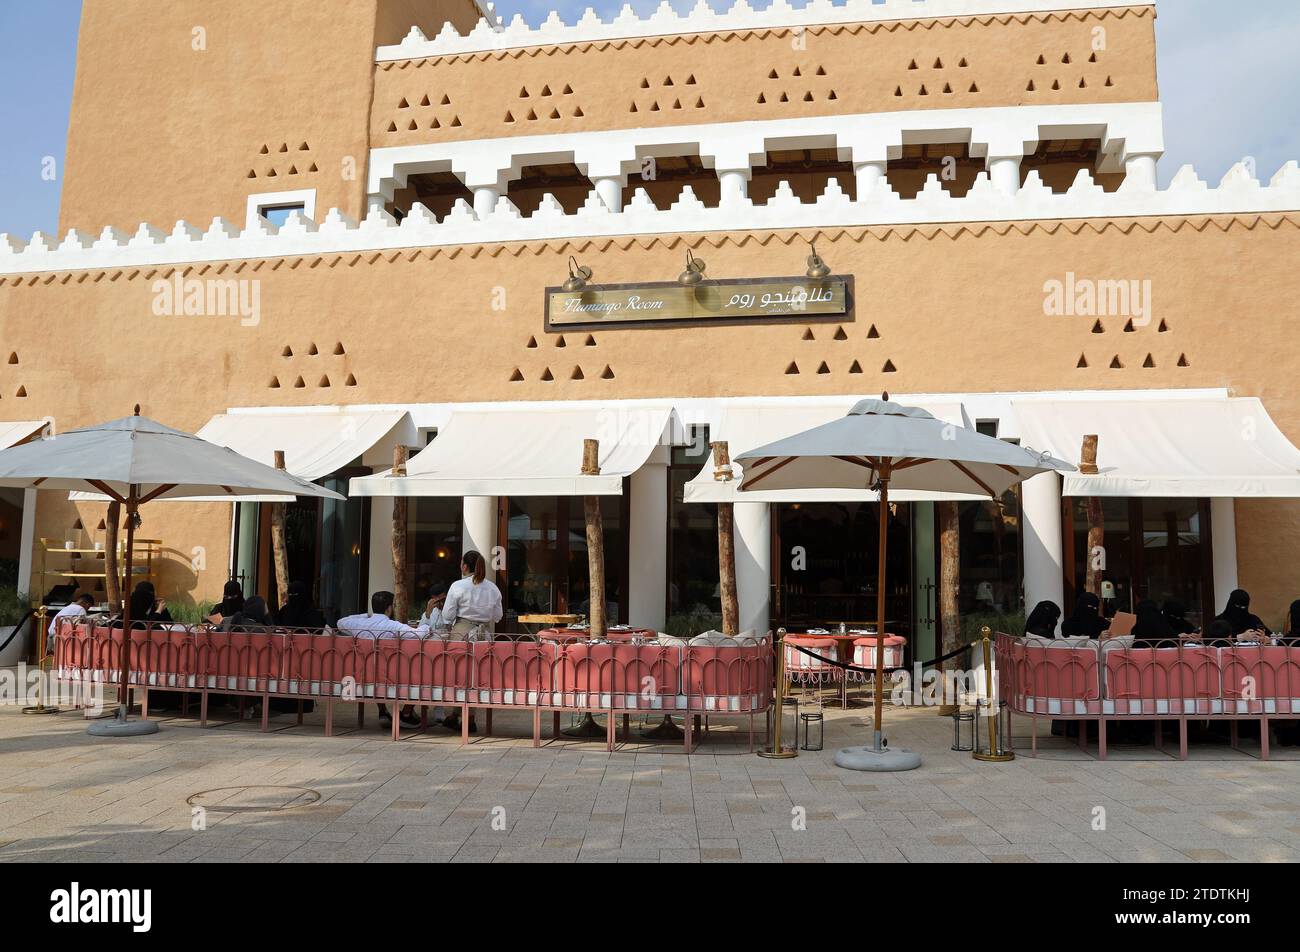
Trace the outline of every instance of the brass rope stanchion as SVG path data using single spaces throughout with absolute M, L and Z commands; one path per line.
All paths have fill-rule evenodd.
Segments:
M 1016 759 L 1013 751 L 1002 749 L 999 734 L 1000 720 L 998 707 L 994 692 L 994 679 L 992 661 L 992 652 L 991 629 L 985 625 L 982 629 L 982 646 L 986 677 L 986 697 L 982 703 L 988 707 L 988 751 L 975 750 L 972 755 L 974 759 L 986 762 L 1006 762 Z
M 41 605 L 36 613 L 38 654 L 37 661 L 36 704 L 22 709 L 22 713 L 28 715 L 51 715 L 60 713 L 59 708 L 46 706 L 43 701 L 43 693 L 42 686 L 47 645 L 46 640 L 46 628 L 47 606 Z
M 785 682 L 784 639 L 786 632 L 782 627 L 775 633 L 774 642 L 777 658 L 773 722 L 774 723 L 772 745 L 770 749 L 757 751 L 758 756 L 769 759 L 790 759 L 799 756 L 796 747 L 785 747 L 782 742 L 782 726 L 784 714 L 785 692 Z

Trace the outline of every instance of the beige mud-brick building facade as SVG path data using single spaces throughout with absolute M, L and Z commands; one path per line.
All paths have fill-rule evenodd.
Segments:
M 494 480 L 531 435 L 563 422 L 598 437 L 610 411 L 670 420 L 605 504 L 615 612 L 638 625 L 688 625 L 716 608 L 712 507 L 688 485 L 708 463 L 707 439 L 728 439 L 736 453 L 845 411 L 859 397 L 884 392 L 1077 462 L 1083 433 L 1099 432 L 1101 466 L 1118 472 L 1105 494 L 1111 609 L 1151 596 L 1209 614 L 1239 584 L 1271 625 L 1300 590 L 1288 553 L 1300 545 L 1300 504 L 1281 496 L 1300 430 L 1299 345 L 1290 328 L 1300 291 L 1300 171 L 1292 162 L 1271 176 L 1245 162 L 1214 183 L 1185 168 L 1159 189 L 1155 167 L 1163 149 L 1153 5 L 1024 0 L 865 0 L 598 20 L 489 23 L 469 0 L 363 0 L 324 14 L 311 2 L 86 0 L 59 235 L 0 238 L 0 421 L 74 427 L 126 414 L 137 401 L 147 415 L 266 459 L 281 441 L 293 470 L 346 490 L 353 479 L 386 471 L 399 441 L 418 451 L 495 412 L 514 422 L 483 429 L 480 455 L 458 461 L 461 491 L 412 500 L 409 563 L 417 596 L 451 575 L 460 548 L 501 549 L 500 578 L 511 611 L 583 609 L 581 503 Z M 742 501 L 736 504 L 742 613 L 747 626 L 862 618 L 875 545 L 869 493 L 855 499 Z M 1083 578 L 1082 501 L 1071 481 L 1047 475 L 998 503 L 961 503 L 963 609 L 1010 612 L 1041 597 L 1070 603 Z M 836 276 L 852 277 L 852 301 L 841 314 L 548 324 L 546 293 L 586 266 L 594 288 L 674 282 L 690 253 L 706 262 L 708 279 L 757 281 L 803 275 L 811 241 Z M 263 505 L 156 503 L 142 533 L 164 541 L 158 588 L 175 603 L 215 597 L 231 573 L 265 595 L 272 584 Z M 328 614 L 361 605 L 368 590 L 391 586 L 391 498 L 353 494 L 346 505 L 293 507 L 294 574 L 313 580 Z M 898 505 L 890 540 L 896 619 L 923 657 L 934 640 L 936 502 Z M 31 493 L 24 503 L 23 563 L 33 594 L 54 583 L 41 539 L 94 543 L 103 506 Z M 1090 406 L 1075 433 L 1057 410 Z

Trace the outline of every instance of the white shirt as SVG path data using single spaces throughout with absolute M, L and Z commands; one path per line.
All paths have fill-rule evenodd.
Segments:
M 55 636 L 60 620 L 66 618 L 79 618 L 87 615 L 87 610 L 80 604 L 75 602 L 64 607 L 55 615 L 50 624 L 48 631 L 48 637 L 54 637 Z
M 424 624 L 415 629 L 385 615 L 366 613 L 348 616 L 339 620 L 335 627 L 341 633 L 358 638 L 372 640 L 398 638 L 402 640 L 417 639 L 427 637 L 430 633 L 429 627 Z
M 450 587 L 441 613 L 443 622 L 448 625 L 453 625 L 461 618 L 474 622 L 493 623 L 500 621 L 503 616 L 502 598 L 500 592 L 495 584 L 487 580 L 475 585 L 472 577 L 465 577 L 453 583 Z
M 433 629 L 438 628 L 442 621 L 442 613 L 439 608 L 435 607 L 429 612 L 421 615 L 420 625 Z

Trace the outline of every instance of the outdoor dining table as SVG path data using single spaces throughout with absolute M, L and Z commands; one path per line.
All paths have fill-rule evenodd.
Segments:
M 539 631 L 536 635 L 538 640 L 565 643 L 591 640 L 589 628 L 583 627 L 579 628 L 568 627 L 564 628 L 549 628 Z M 654 640 L 658 634 L 654 629 L 636 628 L 621 626 L 612 626 L 607 630 L 606 641 L 628 643 L 640 639 L 647 641 Z

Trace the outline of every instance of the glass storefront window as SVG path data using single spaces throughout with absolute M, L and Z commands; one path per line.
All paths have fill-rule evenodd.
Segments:
M 1133 543 L 1130 524 L 1130 501 L 1125 498 L 1106 497 L 1101 499 L 1104 530 L 1102 552 L 1088 552 L 1088 499 L 1074 496 L 1070 501 L 1073 518 L 1073 535 L 1074 557 L 1073 583 L 1075 595 L 1088 590 L 1088 578 L 1094 564 L 1101 567 L 1103 608 L 1108 617 L 1119 611 L 1132 612 L 1136 606 Z
M 560 502 L 567 506 L 567 501 L 549 497 L 512 497 L 509 501 L 509 514 L 507 534 L 507 583 L 506 602 L 507 610 L 520 614 L 562 612 L 564 608 L 556 582 L 560 576 L 559 549 L 560 517 L 558 511 Z
M 998 501 L 959 503 L 960 536 L 960 582 L 959 605 L 962 614 L 1014 614 L 1023 610 L 1019 496 L 1010 490 Z
M 696 427 L 692 429 L 690 446 L 673 447 L 669 469 L 668 584 L 667 633 L 681 637 L 721 628 L 721 613 L 716 504 L 684 503 L 684 489 L 687 482 L 696 477 L 709 458 L 709 431 L 707 427 Z
M 1100 499 L 1104 520 L 1102 587 L 1103 603 L 1108 617 L 1118 611 L 1133 612 L 1138 602 L 1149 598 L 1162 605 L 1168 601 L 1181 602 L 1194 625 L 1213 615 L 1213 606 L 1205 604 L 1212 582 L 1207 530 L 1209 515 L 1208 501 L 1199 499 L 1107 497 Z M 1086 498 L 1069 499 L 1073 544 L 1066 576 L 1070 584 L 1067 612 L 1079 592 L 1087 591 L 1088 571 L 1095 554 L 1087 551 L 1088 516 Z
M 510 497 L 507 531 L 507 580 L 505 596 L 506 610 L 517 614 L 558 613 L 589 614 L 588 578 L 589 574 L 584 505 L 581 497 Z M 622 520 L 623 496 L 601 497 L 601 510 L 604 526 L 607 620 L 612 623 L 621 621 L 625 607 L 624 589 L 627 572 L 627 539 Z
M 320 539 L 319 605 L 327 621 L 332 623 L 343 617 L 369 609 L 369 593 L 365 591 L 368 573 L 369 509 L 368 501 L 359 496 L 341 500 L 321 499 Z M 325 487 L 343 494 L 347 493 L 348 479 L 346 475 L 334 474 L 321 481 Z
M 460 558 L 462 551 L 463 500 L 459 497 L 413 497 L 408 502 L 407 559 L 407 581 L 411 595 L 411 611 L 415 614 L 422 613 L 433 590 L 439 586 L 448 586 L 460 577 Z
M 608 623 L 614 623 L 623 618 L 624 597 L 622 587 L 624 581 L 618 554 L 621 550 L 623 535 L 621 523 L 622 497 L 602 496 L 600 502 L 604 533 L 606 617 Z M 573 498 L 569 506 L 569 539 L 567 585 L 567 602 L 570 612 L 590 617 L 589 568 L 584 502 L 581 498 Z
M 1152 599 L 1163 605 L 1167 601 L 1178 601 L 1189 611 L 1189 621 L 1200 624 L 1199 610 L 1204 597 L 1203 568 L 1206 561 L 1203 542 L 1201 505 L 1198 499 L 1150 499 L 1142 501 L 1142 562 L 1144 578 L 1144 597 Z
M 811 627 L 831 627 L 842 621 L 855 625 L 873 623 L 877 616 L 879 508 L 877 503 L 846 502 L 840 503 L 792 503 L 775 505 L 775 522 L 779 535 L 778 566 L 780 581 L 776 615 L 783 626 L 795 630 Z M 911 635 L 912 591 L 911 505 L 891 502 L 886 553 L 886 614 L 889 631 L 907 637 Z

